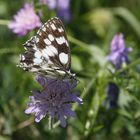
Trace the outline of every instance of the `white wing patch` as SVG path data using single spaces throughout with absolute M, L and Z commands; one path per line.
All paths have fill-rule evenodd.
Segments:
M 46 46 L 46 50 L 45 48 L 46 52 L 46 54 L 51 57 L 55 55 L 54 54 L 51 50 L 50 47 Z
M 45 44 L 47 45 L 51 45 L 51 41 L 47 38 L 45 39 L 44 40 Z
M 42 50 L 43 56 L 49 60 L 49 57 L 52 57 L 58 54 L 58 52 L 56 48 L 52 45 L 48 46 L 46 46 L 46 48 Z
M 61 44 L 66 43 L 66 41 L 63 35 L 62 37 L 56 38 L 57 43 L 60 45 L 63 45 Z
M 52 24 L 50 25 L 53 30 L 56 30 L 57 29 L 54 24 Z
M 49 34 L 48 37 L 50 41 L 54 41 L 54 39 L 53 35 Z
M 58 28 L 58 30 L 60 33 L 64 31 L 62 27 L 60 28 Z
M 54 54 L 55 55 L 59 54 L 58 53 L 57 49 L 52 45 L 50 45 L 49 48 Z
M 42 55 L 45 59 L 46 60 L 48 61 L 49 59 L 49 57 L 47 53 L 47 49 L 43 49 L 42 51 Z
M 35 64 L 39 64 L 42 63 L 42 59 L 36 58 L 33 59 L 33 60 Z
M 68 60 L 68 54 L 62 52 L 62 53 L 59 54 L 59 58 L 61 63 L 66 64 L 67 64 Z
M 39 38 L 37 36 L 36 38 L 36 43 L 40 42 L 39 41 Z
M 40 51 L 36 51 L 34 55 L 36 58 L 41 58 L 42 54 Z
M 46 31 L 46 27 L 44 27 L 41 29 L 45 32 Z

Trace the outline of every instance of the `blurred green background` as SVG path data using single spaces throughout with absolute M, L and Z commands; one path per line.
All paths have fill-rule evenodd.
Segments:
M 26 115 L 24 111 L 27 107 L 28 98 L 32 89 L 36 89 L 40 87 L 35 80 L 32 74 L 24 71 L 16 66 L 19 62 L 19 54 L 24 51 L 22 44 L 32 35 L 36 33 L 36 29 L 25 36 L 20 37 L 12 33 L 12 31 L 7 28 L 9 21 L 13 19 L 13 15 L 23 6 L 25 2 L 34 2 L 37 12 L 39 9 L 43 13 L 42 20 L 44 23 L 51 17 L 56 16 L 55 10 L 51 10 L 46 7 L 38 5 L 38 0 L 34 1 L 0 0 L 0 140 L 30 140 L 35 139 L 42 140 L 46 139 L 51 140 L 122 140 L 140 140 L 140 56 L 140 0 L 71 0 L 70 4 L 70 8 L 72 15 L 72 19 L 68 22 L 64 22 L 70 43 L 72 54 L 72 71 L 77 75 L 79 82 L 77 89 L 83 99 L 84 103 L 82 106 L 77 106 L 75 103 L 73 107 L 78 115 L 76 119 L 67 118 L 67 127 L 62 129 L 60 125 L 50 130 L 48 128 L 48 118 L 47 116 L 38 124 L 34 122 L 34 117 Z M 125 38 L 127 47 L 132 47 L 133 49 L 129 56 L 131 64 L 124 68 L 127 74 L 122 76 L 119 72 L 114 75 L 107 69 L 114 69 L 112 65 L 107 60 L 107 56 L 109 55 L 110 43 L 113 36 L 119 32 L 123 33 Z M 106 97 L 107 88 L 109 80 L 116 83 L 120 89 L 118 104 L 118 108 L 109 108 L 103 103 Z

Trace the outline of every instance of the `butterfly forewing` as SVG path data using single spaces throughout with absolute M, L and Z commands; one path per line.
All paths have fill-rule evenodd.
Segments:
M 67 39 L 66 33 L 62 22 L 59 18 L 55 17 L 47 21 L 38 31 L 36 36 L 34 36 L 24 44 L 26 51 L 26 52 L 21 55 L 20 65 L 23 69 L 31 71 L 37 73 L 44 73 L 48 75 L 55 75 L 58 73 L 65 74 L 66 71 L 69 71 L 70 67 L 70 60 L 71 62 L 70 53 L 70 48 Z

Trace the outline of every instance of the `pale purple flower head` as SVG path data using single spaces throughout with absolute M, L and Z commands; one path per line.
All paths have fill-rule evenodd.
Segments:
M 68 117 L 74 117 L 76 116 L 75 112 L 71 110 L 72 106 L 72 103 L 76 102 L 80 104 L 82 104 L 83 103 L 81 98 L 77 97 L 72 91 L 75 86 L 77 85 L 77 81 L 75 79 L 72 83 L 68 80 L 50 79 L 45 78 L 41 76 L 38 76 L 37 79 L 38 82 L 42 85 L 43 89 L 42 91 L 32 91 L 33 95 L 33 96 L 28 97 L 30 98 L 30 101 L 28 105 L 28 109 L 25 110 L 25 113 L 30 114 L 35 114 L 35 121 L 38 122 L 42 119 L 47 115 L 49 115 L 53 118 L 61 120 L 60 121 L 62 126 L 65 127 L 66 125 L 66 120 L 64 120 Z
M 40 0 L 41 3 L 46 4 L 47 4 L 50 9 L 56 9 L 57 10 L 57 14 L 61 19 L 65 21 L 69 21 L 71 19 L 70 4 L 70 0 Z
M 116 34 L 113 38 L 111 44 L 111 52 L 109 56 L 108 57 L 109 61 L 113 63 L 116 67 L 118 69 L 120 69 L 121 68 L 123 63 L 129 64 L 128 63 L 130 62 L 128 58 L 128 54 L 131 50 L 132 52 L 132 48 L 126 48 L 125 42 L 123 36 L 123 34 L 119 33 L 120 34 Z
M 9 28 L 13 30 L 13 32 L 21 36 L 26 35 L 28 31 L 32 30 L 37 27 L 40 27 L 41 26 L 41 22 L 39 16 L 35 13 L 34 8 L 32 4 L 26 3 L 22 9 L 20 9 L 14 17 L 14 20 L 9 24 Z

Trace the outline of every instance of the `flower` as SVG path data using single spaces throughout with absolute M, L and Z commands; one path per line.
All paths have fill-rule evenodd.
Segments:
M 40 3 L 45 4 L 47 4 L 50 9 L 55 9 L 56 7 L 56 1 L 58 0 L 40 0 Z
M 33 7 L 34 6 L 28 3 L 26 3 L 22 9 L 20 9 L 14 17 L 14 18 L 13 22 L 12 20 L 8 27 L 13 30 L 13 32 L 21 36 L 23 36 L 27 34 L 27 32 L 37 27 L 40 27 L 41 26 L 41 22 L 39 17 L 35 12 Z
M 116 34 L 113 38 L 111 44 L 111 52 L 109 56 L 108 57 L 109 61 L 113 63 L 116 67 L 118 69 L 120 69 L 121 68 L 123 63 L 127 63 L 126 64 L 130 63 L 129 59 L 128 58 L 128 52 L 132 51 L 132 48 L 126 48 L 125 42 L 123 36 L 123 34 L 119 33 L 121 34 Z
M 35 120 L 36 122 L 40 122 L 46 115 L 47 114 L 51 116 L 53 118 L 59 119 L 61 123 L 61 124 L 64 128 L 66 125 L 66 117 L 74 117 L 76 116 L 75 112 L 71 110 L 72 106 L 72 103 L 76 102 L 80 104 L 82 104 L 83 103 L 81 98 L 77 97 L 76 95 L 72 93 L 72 89 L 77 85 L 77 81 L 75 79 L 72 83 L 68 80 L 52 79 L 48 79 L 41 76 L 38 76 L 37 79 L 38 82 L 42 85 L 43 89 L 42 91 L 32 91 L 33 94 L 34 95 L 29 97 L 30 99 L 29 105 L 28 103 L 29 108 L 25 110 L 25 113 L 30 114 L 35 114 Z
M 114 83 L 113 82 L 109 82 L 107 90 L 107 96 L 105 100 L 105 105 L 109 108 L 114 108 L 118 106 L 117 103 L 119 95 L 119 90 L 118 86 Z
M 40 3 L 45 4 L 47 4 L 50 9 L 56 9 L 57 11 L 57 16 L 59 16 L 62 20 L 67 21 L 69 21 L 71 19 L 70 6 L 70 0 L 40 0 Z
M 64 21 L 70 21 L 71 17 L 71 14 L 69 9 L 59 9 L 57 13 L 58 17 L 59 17 Z

